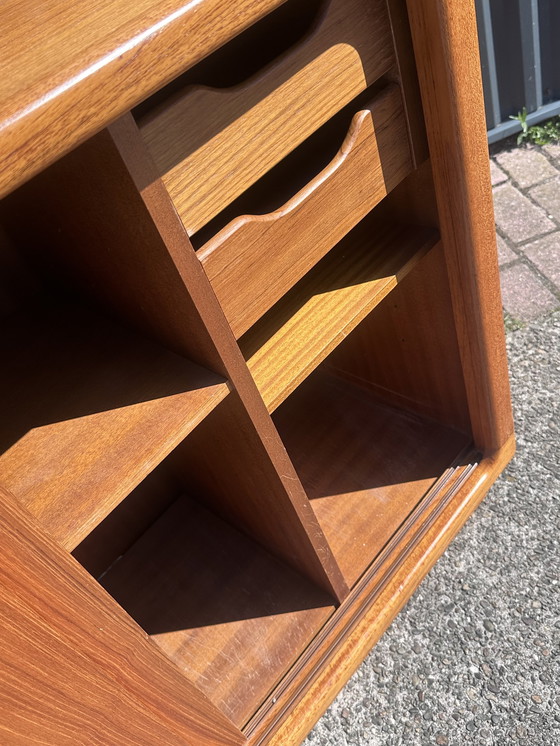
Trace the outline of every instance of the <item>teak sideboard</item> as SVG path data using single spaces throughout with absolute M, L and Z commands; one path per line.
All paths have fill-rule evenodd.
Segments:
M 473 0 L 145 0 L 5 1 L 2 6 L 0 310 L 2 317 L 2 445 L 0 459 L 0 742 L 5 746 L 154 746 L 298 745 L 390 623 L 483 497 L 514 452 Z

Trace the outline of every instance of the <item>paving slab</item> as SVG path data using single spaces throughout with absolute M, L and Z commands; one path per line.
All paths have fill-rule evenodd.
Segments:
M 556 169 L 549 161 L 539 148 L 532 147 L 520 147 L 495 155 L 495 159 L 501 168 L 511 175 L 518 185 L 523 188 L 532 186 L 554 176 L 558 173 Z
M 500 275 L 503 306 L 513 319 L 522 322 L 528 322 L 552 311 L 560 306 L 560 302 L 545 286 L 537 276 L 526 265 L 521 264 L 503 268 Z
M 544 209 L 549 216 L 560 222 L 560 175 L 557 175 L 555 178 L 532 188 L 529 191 L 530 196 Z
M 560 701 L 558 659 L 560 647 L 560 552 L 558 517 L 560 491 L 558 397 L 560 386 L 560 313 L 555 313 L 507 335 L 518 449 L 515 458 L 395 621 L 304 743 L 308 746 L 509 746 L 557 746 L 560 742 Z
M 523 247 L 523 252 L 554 285 L 560 290 L 560 230 Z
M 560 143 L 552 143 L 547 145 L 543 146 L 543 150 L 552 158 L 556 160 L 560 160 Z
M 492 186 L 496 186 L 507 181 L 509 177 L 499 167 L 493 159 L 490 162 L 490 168 L 491 180 Z
M 498 261 L 500 266 L 509 263 L 518 259 L 518 256 L 507 245 L 504 239 L 498 234 L 496 236 L 498 255 Z
M 546 212 L 541 208 L 533 204 L 530 200 L 511 184 L 498 185 L 494 190 L 494 203 L 496 223 L 507 237 L 515 243 L 518 243 L 554 230 L 556 226 L 554 222 L 548 218 Z

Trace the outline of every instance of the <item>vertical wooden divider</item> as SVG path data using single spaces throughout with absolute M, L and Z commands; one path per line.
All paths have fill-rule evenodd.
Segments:
M 230 501 L 235 493 L 235 485 L 228 481 L 229 470 L 225 470 L 218 493 L 228 496 L 228 516 L 294 567 L 340 600 L 347 594 L 348 589 L 293 466 L 254 383 L 235 339 L 162 181 L 159 177 L 131 114 L 127 114 L 107 128 L 161 237 L 162 262 L 171 261 L 185 287 L 175 300 L 180 304 L 187 295 L 196 309 L 219 357 L 219 362 L 207 362 L 229 379 L 242 405 L 238 410 L 239 420 L 246 413 L 246 422 L 241 423 L 252 445 L 254 462 L 261 465 L 255 473 L 261 482 L 258 499 L 260 504 L 256 506 L 257 495 L 239 494 L 234 508 Z M 258 506 L 259 520 L 252 519 Z

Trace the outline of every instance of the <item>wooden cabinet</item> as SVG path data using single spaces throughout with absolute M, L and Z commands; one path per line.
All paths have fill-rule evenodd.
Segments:
M 0 486 L 2 670 L 0 740 L 4 744 L 112 744 L 258 745 L 299 743 L 447 546 L 514 453 L 474 15 L 471 0 L 345 0 L 242 0 L 233 12 L 223 0 L 122 3 L 108 0 L 89 6 L 50 0 L 40 14 L 15 0 L 5 6 L 7 74 L 1 88 L 7 100 L 0 140 L 6 166 L 2 176 L 0 308 L 3 346 Z

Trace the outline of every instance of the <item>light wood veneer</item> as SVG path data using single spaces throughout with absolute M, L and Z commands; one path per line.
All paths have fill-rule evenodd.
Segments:
M 301 190 L 279 209 L 266 215 L 242 216 L 234 220 L 201 248 L 198 254 L 214 290 L 235 335 L 240 336 L 286 292 L 360 220 L 410 172 L 412 164 L 403 116 L 402 101 L 399 89 L 394 85 L 377 96 L 373 102 L 353 117 L 348 134 L 335 158 Z M 364 174 L 364 178 L 356 179 L 358 173 Z
M 391 68 L 394 58 L 386 11 L 383 0 L 328 0 L 326 7 L 309 35 L 264 70 L 243 84 L 227 89 L 191 88 L 140 121 L 140 129 L 187 230 L 192 235 L 351 100 Z

